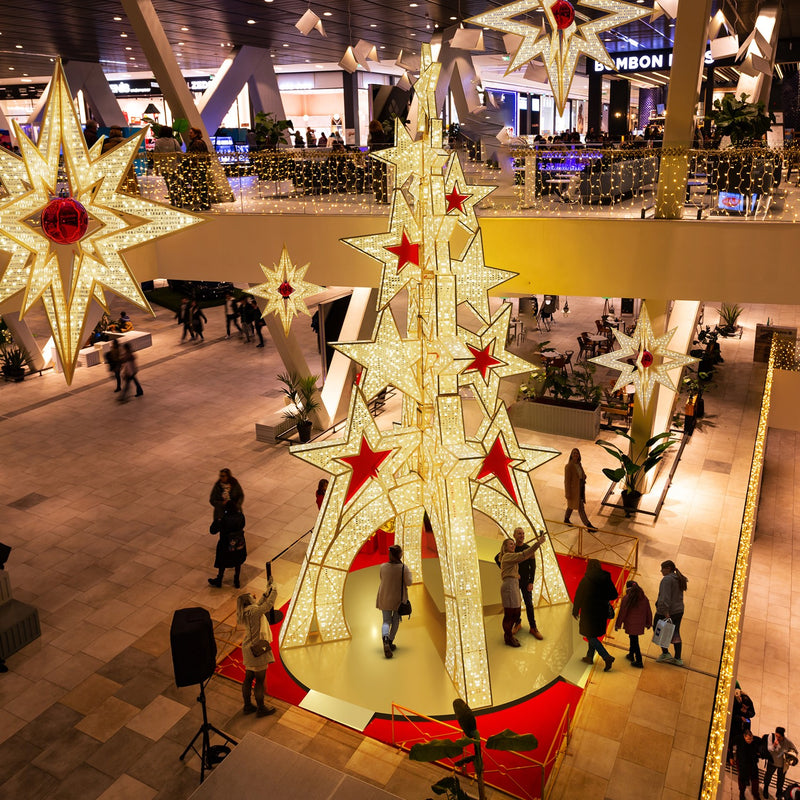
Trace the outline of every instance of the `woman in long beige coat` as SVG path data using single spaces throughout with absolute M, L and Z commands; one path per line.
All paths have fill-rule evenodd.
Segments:
M 581 455 L 578 449 L 574 448 L 565 467 L 565 493 L 567 505 L 564 520 L 566 524 L 570 524 L 570 518 L 573 510 L 577 509 L 582 522 L 591 533 L 598 530 L 588 518 L 585 509 L 585 493 L 586 475 L 581 464 Z
M 271 649 L 272 633 L 265 617 L 273 607 L 277 596 L 276 589 L 270 577 L 267 590 L 258 602 L 251 593 L 242 593 L 237 599 L 237 622 L 244 627 L 244 636 L 242 644 L 242 653 L 245 676 L 242 686 L 244 705 L 243 710 L 245 714 L 256 712 L 259 717 L 267 716 L 275 712 L 275 706 L 265 705 L 266 673 L 268 665 L 275 660 Z M 259 654 L 253 652 L 253 645 L 261 642 L 267 642 L 268 646 Z M 256 706 L 251 703 L 251 693 L 255 694 Z

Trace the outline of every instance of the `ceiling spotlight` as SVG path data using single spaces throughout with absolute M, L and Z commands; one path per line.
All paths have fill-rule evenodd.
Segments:
M 18 49 L 22 49 L 23 47 L 23 46 L 18 44 L 14 46 L 16 47 L 14 48 Z
M 127 34 L 123 32 L 123 33 L 120 34 L 121 38 L 127 38 Z
M 184 26 L 185 27 L 181 27 L 180 31 L 188 32 L 189 30 L 189 28 Z
M 415 37 L 416 35 L 416 33 L 412 32 L 409 34 L 411 37 Z
M 131 51 L 133 47 L 127 46 L 125 48 L 126 51 Z
M 332 12 L 328 11 L 324 11 L 326 12 L 323 12 L 323 16 L 329 17 L 332 16 Z
M 252 25 L 256 24 L 256 21 L 253 19 L 248 19 L 247 22 L 247 24 Z
M 290 45 L 287 43 L 283 43 L 282 45 L 283 47 L 288 48 Z
M 13 70 L 16 68 L 12 67 L 7 68 L 11 71 L 15 71 Z
M 451 16 L 448 18 L 452 21 L 456 21 L 457 19 L 457 17 L 455 16 Z
M 410 2 L 409 7 L 414 8 L 418 7 L 418 3 L 411 3 Z
M 122 21 L 122 17 L 118 16 L 114 16 L 113 19 L 115 21 Z
M 373 24 L 375 23 L 371 24 L 370 25 L 371 28 L 376 28 L 377 26 L 377 24 Z

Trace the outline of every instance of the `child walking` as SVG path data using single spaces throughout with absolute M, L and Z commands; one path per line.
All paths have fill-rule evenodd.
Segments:
M 639 585 L 633 579 L 626 582 L 626 592 L 621 601 L 615 625 L 615 631 L 623 627 L 629 636 L 629 651 L 626 657 L 634 667 L 643 668 L 643 664 L 638 637 L 644 633 L 646 629 L 652 627 L 653 616 L 650 602 Z

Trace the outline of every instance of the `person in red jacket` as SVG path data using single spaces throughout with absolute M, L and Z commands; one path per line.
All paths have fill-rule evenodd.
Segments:
M 645 630 L 652 627 L 653 616 L 650 602 L 639 585 L 633 579 L 626 582 L 626 592 L 621 601 L 615 625 L 615 631 L 623 627 L 629 636 L 629 651 L 626 657 L 634 667 L 643 668 L 643 664 L 638 637 L 643 634 Z

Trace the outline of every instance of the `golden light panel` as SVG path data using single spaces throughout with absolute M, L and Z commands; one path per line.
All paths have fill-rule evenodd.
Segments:
M 278 264 L 269 268 L 259 264 L 266 278 L 265 282 L 249 289 L 249 293 L 267 300 L 262 316 L 272 313 L 281 319 L 285 335 L 289 334 L 292 321 L 299 314 L 310 315 L 305 302 L 309 297 L 324 290 L 320 287 L 304 280 L 309 264 L 297 266 L 292 263 L 286 247 L 284 244 Z
M 476 708 L 492 704 L 474 511 L 486 513 L 508 537 L 519 524 L 532 536 L 546 528 L 530 479 L 530 471 L 557 455 L 557 451 L 520 446 L 498 393 L 502 378 L 532 370 L 531 365 L 506 350 L 511 307 L 508 303 L 491 317 L 487 292 L 514 274 L 486 266 L 475 207 L 492 189 L 468 183 L 456 155 L 443 150 L 442 121 L 436 117 L 435 92 L 439 69 L 425 45 L 417 94 L 420 99 L 418 136 L 396 124 L 395 146 L 374 155 L 393 169 L 389 173 L 394 191 L 387 232 L 342 240 L 377 262 L 382 271 L 377 320 L 370 340 L 334 345 L 363 369 L 354 392 L 343 438 L 294 447 L 291 452 L 332 476 L 281 633 L 282 647 L 301 646 L 313 640 L 314 621 L 322 642 L 350 636 L 343 608 L 344 582 L 360 546 L 379 528 L 393 520 L 396 538 L 417 581 L 421 580 L 423 515 L 427 511 L 434 533 L 442 576 L 446 614 L 445 667 L 458 693 Z M 569 602 L 552 545 L 548 541 L 541 551 L 537 596 L 545 602 Z M 400 422 L 385 432 L 378 429 L 368 409 L 369 401 L 391 385 L 403 395 Z M 462 389 L 471 389 L 483 419 L 474 437 L 465 435 Z M 457 325 L 457 308 L 467 303 L 482 321 L 476 334 Z M 405 331 L 400 330 L 389 303 L 402 290 L 408 297 Z
M 572 81 L 581 55 L 591 58 L 613 70 L 617 68 L 601 40 L 600 34 L 653 13 L 647 6 L 614 0 L 579 0 L 574 4 L 568 0 L 519 0 L 472 17 L 465 22 L 521 37 L 522 41 L 510 60 L 505 74 L 512 73 L 535 59 L 541 59 L 547 72 L 559 115 L 563 115 Z M 606 13 L 594 20 L 578 11 L 576 7 Z M 529 19 L 541 19 L 541 24 L 513 19 L 527 14 Z M 542 17 L 532 17 L 533 12 L 541 12 Z
M 667 346 L 678 328 L 674 328 L 659 337 L 654 334 L 646 306 L 643 302 L 634 332 L 629 336 L 615 329 L 611 330 L 618 342 L 621 348 L 593 358 L 590 361 L 621 372 L 612 391 L 616 392 L 628 384 L 633 384 L 635 388 L 635 396 L 643 409 L 647 408 L 654 388 L 657 383 L 674 392 L 678 390 L 668 374 L 671 370 L 698 362 L 698 359 L 676 351 L 669 350 Z
M 0 303 L 19 292 L 24 292 L 20 314 L 22 318 L 38 300 L 43 304 L 67 382 L 71 383 L 82 342 L 86 339 L 86 322 L 93 299 L 107 312 L 106 289 L 146 310 L 151 309 L 122 254 L 127 249 L 199 223 L 200 217 L 120 191 L 147 130 L 142 130 L 105 154 L 101 154 L 101 141 L 88 150 L 60 62 L 55 69 L 38 143 L 32 142 L 14 121 L 21 158 L 0 149 L 0 179 L 11 197 L 0 203 L 0 249 L 12 255 L 0 279 Z

